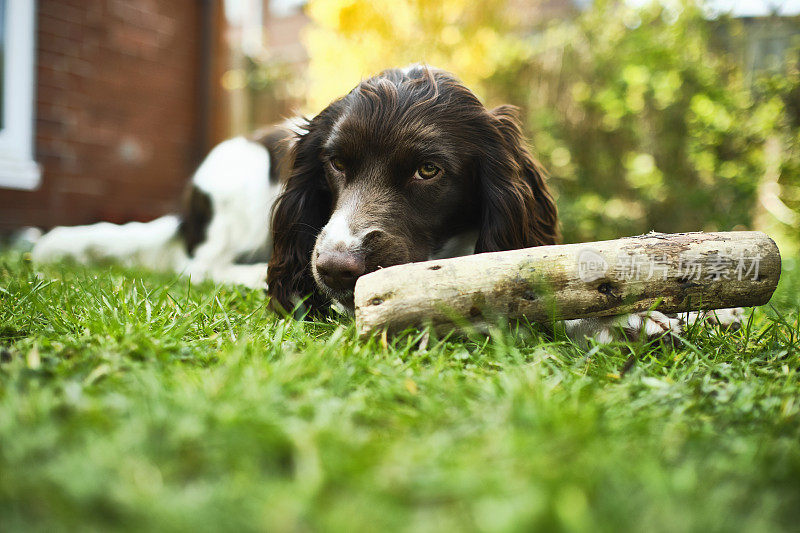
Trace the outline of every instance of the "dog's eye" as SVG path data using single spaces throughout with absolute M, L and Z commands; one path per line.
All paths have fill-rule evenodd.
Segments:
M 330 163 L 333 168 L 337 171 L 340 172 L 344 172 L 346 167 L 344 163 L 340 158 L 334 157 L 330 159 Z
M 431 163 L 423 163 L 417 170 L 414 176 L 415 179 L 428 180 L 433 178 L 439 175 L 442 171 L 439 167 Z

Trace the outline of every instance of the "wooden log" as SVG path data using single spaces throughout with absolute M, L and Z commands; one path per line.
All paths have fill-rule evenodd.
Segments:
M 480 324 L 500 318 L 539 321 L 607 316 L 654 309 L 667 313 L 762 305 L 768 302 L 778 283 L 781 269 L 780 253 L 774 241 L 760 231 L 666 234 L 656 233 L 608 241 L 539 247 L 392 266 L 361 277 L 355 286 L 355 311 L 357 330 L 362 337 L 386 328 L 391 334 L 412 326 L 432 325 L 441 332 L 464 320 Z

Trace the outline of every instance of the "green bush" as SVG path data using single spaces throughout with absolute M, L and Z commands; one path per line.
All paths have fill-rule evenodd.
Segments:
M 738 30 L 734 21 L 708 20 L 697 6 L 687 4 L 677 11 L 655 4 L 637 11 L 614 3 L 600 2 L 573 21 L 549 27 L 537 39 L 535 52 L 523 72 L 541 86 L 525 102 L 534 144 L 550 171 L 559 194 L 565 237 L 570 240 L 609 238 L 648 231 L 726 230 L 752 227 L 758 211 L 757 194 L 769 166 L 765 156 L 765 143 L 770 137 L 781 138 L 787 110 L 775 91 L 755 92 L 731 53 L 717 43 L 714 35 Z

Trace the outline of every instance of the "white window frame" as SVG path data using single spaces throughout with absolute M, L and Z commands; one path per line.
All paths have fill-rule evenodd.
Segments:
M 5 27 L 6 42 L 5 47 L 3 117 L 2 129 L 0 129 L 0 187 L 18 189 L 34 189 L 38 187 L 41 177 L 41 169 L 34 159 L 35 48 L 36 38 L 35 14 L 37 1 L 33 0 L 6 0 Z

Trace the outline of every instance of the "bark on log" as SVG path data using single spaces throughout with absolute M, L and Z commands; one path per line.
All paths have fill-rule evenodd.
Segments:
M 768 302 L 778 283 L 781 269 L 780 253 L 774 241 L 762 232 L 654 233 L 608 241 L 539 247 L 394 266 L 360 277 L 355 287 L 355 310 L 357 330 L 362 337 L 385 328 L 392 334 L 411 326 L 431 325 L 441 331 L 460 321 L 483 323 L 502 317 L 512 320 L 524 317 L 532 321 L 543 321 L 615 315 L 651 309 L 667 312 L 676 312 L 762 305 Z

